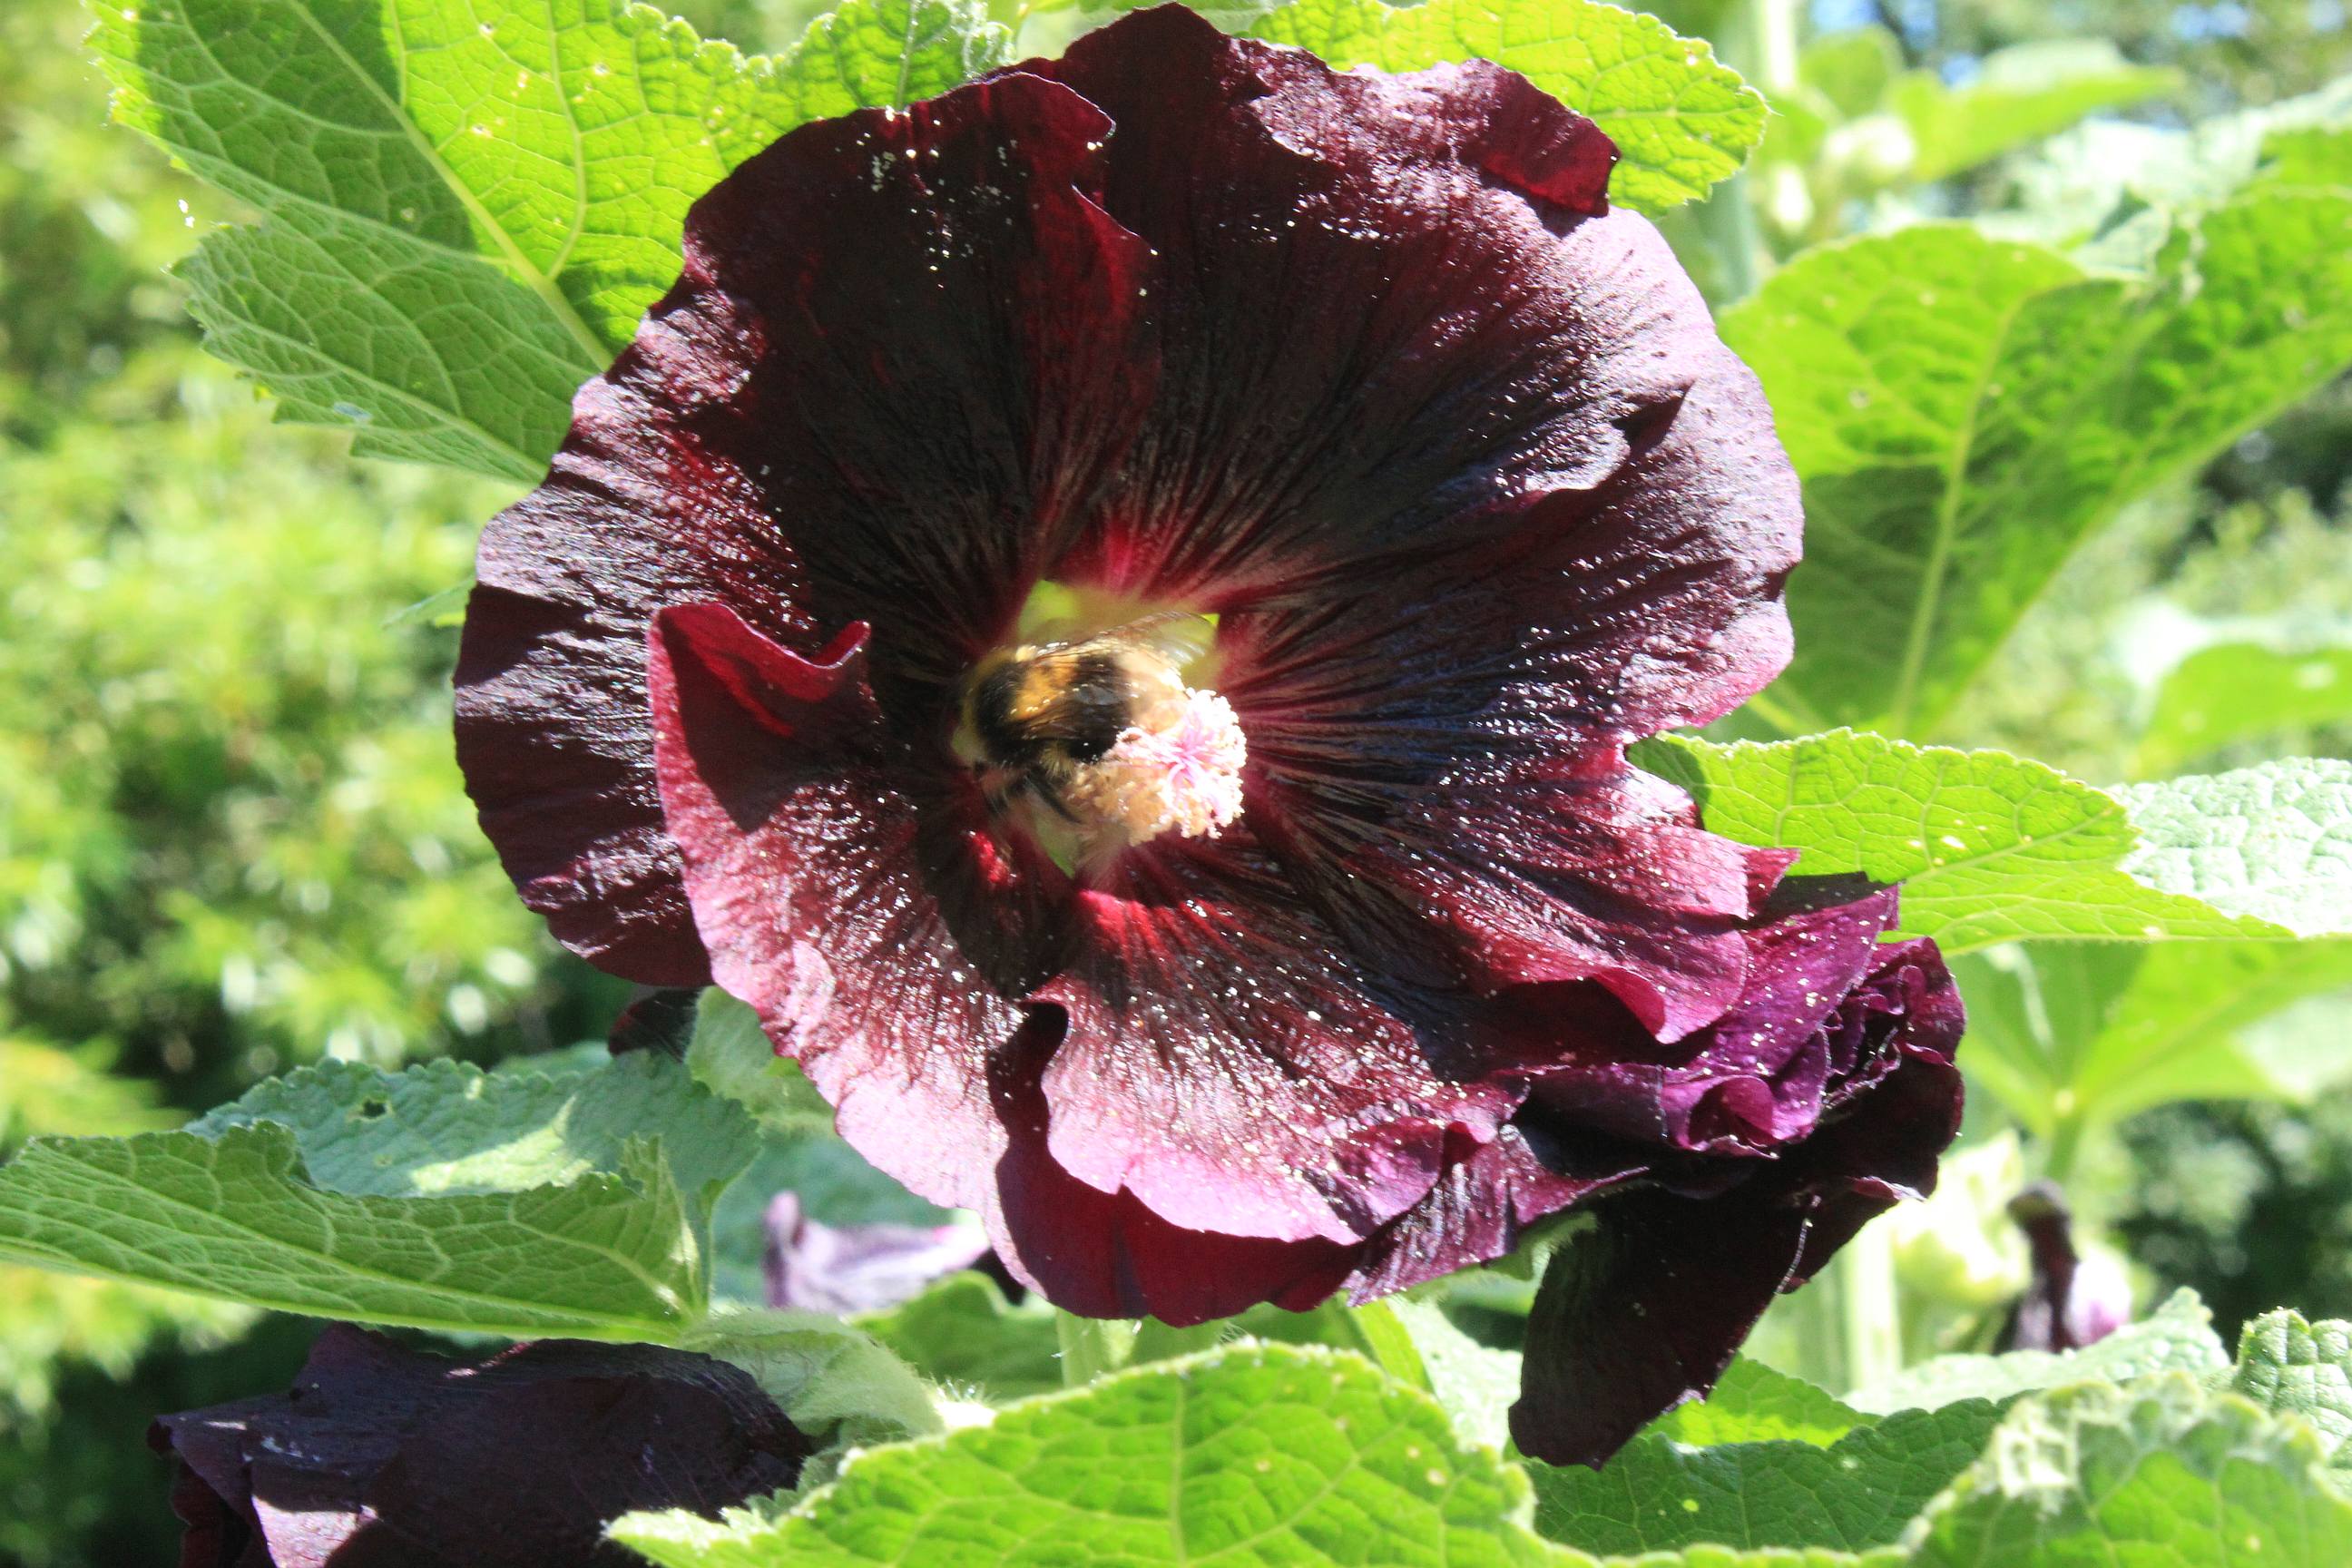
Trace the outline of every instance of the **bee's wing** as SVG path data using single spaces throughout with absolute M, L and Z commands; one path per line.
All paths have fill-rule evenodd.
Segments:
M 1149 615 L 1086 640 L 1079 647 L 1094 644 L 1139 646 L 1153 651 L 1181 669 L 1207 655 L 1213 644 L 1217 628 L 1214 618 L 1188 611 L 1170 610 Z

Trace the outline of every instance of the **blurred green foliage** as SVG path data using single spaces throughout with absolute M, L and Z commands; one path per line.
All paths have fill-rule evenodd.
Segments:
M 257 1078 L 326 1052 L 380 1060 L 451 1053 L 484 1059 L 601 1033 L 624 990 L 559 952 L 513 896 L 475 826 L 450 753 L 447 676 L 476 529 L 504 497 L 474 480 L 351 462 L 339 438 L 275 426 L 251 390 L 200 353 L 167 268 L 221 204 L 105 120 L 103 89 L 78 47 L 88 20 L 74 0 L 15 0 L 0 8 L 0 1157 L 29 1136 L 135 1131 L 229 1098 Z M 0 1563 L 61 1568 L 168 1561 L 175 1535 L 162 1468 L 142 1443 L 152 1415 L 284 1382 L 313 1328 L 292 1319 L 250 1331 L 252 1313 L 125 1285 L 0 1267 Z

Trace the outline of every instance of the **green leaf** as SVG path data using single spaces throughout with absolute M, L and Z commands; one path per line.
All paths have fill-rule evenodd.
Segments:
M 764 1130 L 790 1137 L 831 1136 L 834 1124 L 833 1110 L 793 1061 L 778 1054 L 750 1006 L 714 986 L 704 989 L 698 999 L 694 1030 L 685 1058 L 693 1078 L 716 1095 L 734 1100 L 753 1115 Z
M 585 1074 L 492 1073 L 444 1061 L 394 1076 L 343 1063 L 302 1070 L 183 1131 L 116 1138 L 35 1141 L 0 1172 L 0 1256 L 58 1268 L 173 1287 L 263 1307 L 368 1321 L 510 1334 L 668 1341 L 702 1310 L 709 1287 L 700 1222 L 708 1193 L 751 1158 L 753 1128 L 743 1113 L 700 1092 L 673 1061 L 638 1052 Z
M 789 123 L 836 117 L 861 107 L 900 106 L 940 94 L 1013 58 L 1011 29 L 990 20 L 989 8 L 978 0 L 846 0 L 811 22 L 802 38 L 778 61 L 772 100 L 765 111 Z
M 2183 1099 L 2306 1098 L 2346 1069 L 2341 1037 L 2322 1043 L 2301 1062 L 2282 1062 L 2249 1044 L 2240 1031 L 2306 997 L 2352 985 L 2352 941 L 2219 942 L 2163 948 L 2055 942 L 1961 958 L 1960 983 L 1969 1004 L 1969 1070 L 2027 1128 L 2046 1138 L 2066 1119 L 2107 1125 L 2158 1104 Z
M 1612 200 L 1653 216 L 1705 194 L 1736 172 L 1764 133 L 1765 100 L 1713 55 L 1706 42 L 1680 37 L 1662 21 L 1591 0 L 1436 0 L 1400 9 L 1379 0 L 1293 0 L 1258 24 L 1255 37 L 1307 48 L 1338 68 L 1370 66 L 1398 72 L 1479 57 L 1517 70 L 1567 106 L 1593 119 L 1615 142 L 1622 154 L 1609 188 Z
M 1014 1405 L 988 1426 L 924 1442 L 874 1449 L 851 1458 L 836 1481 L 781 1519 L 736 1515 L 719 1524 L 680 1513 L 624 1516 L 613 1536 L 669 1568 L 816 1568 L 820 1565 L 896 1563 L 946 1568 L 1018 1563 L 1117 1563 L 1122 1568 L 1210 1562 L 1239 1568 L 1350 1563 L 1392 1568 L 1569 1563 L 1571 1560 L 1528 1531 L 1526 1480 L 1492 1453 L 1462 1444 L 1433 1401 L 1394 1384 L 1353 1355 L 1264 1344 L 1219 1352 L 1114 1376 L 1078 1392 Z
M 1377 1322 L 1383 1310 L 1409 1340 L 1420 1367 L 1421 1379 L 1403 1378 L 1411 1386 L 1423 1383 L 1446 1411 L 1464 1439 L 1501 1451 L 1509 1451 L 1507 1412 L 1520 1392 L 1521 1355 L 1479 1343 L 1462 1331 L 1435 1302 L 1398 1298 L 1350 1310 L 1359 1318 Z M 1398 1373 L 1384 1361 L 1379 1362 L 1394 1377 Z
M 2267 1568 L 2335 1568 L 2352 1558 L 2352 1504 L 2332 1493 L 2319 1476 L 2317 1439 L 2301 1422 L 2282 1422 L 2234 1394 L 2208 1394 L 2189 1377 L 2173 1374 L 2126 1389 L 2093 1384 L 2021 1402 L 2000 1424 L 1984 1456 L 1931 1505 L 1906 1539 L 1915 1568 L 1980 1568 L 1984 1564 L 2161 1563 L 2175 1568 L 2259 1563 Z
M 1932 70 L 1908 71 L 1890 87 L 1887 107 L 1906 123 L 1918 152 L 1908 177 L 1920 182 L 1934 182 L 1984 163 L 2011 149 L 2042 139 L 2100 110 L 2121 107 L 2175 91 L 2184 79 L 2177 69 L 2133 66 L 2106 40 L 2070 39 L 2021 44 L 1986 54 L 1977 75 L 1964 87 L 1950 88 Z
M 912 1299 L 895 1307 L 859 1317 L 857 1326 L 928 1376 L 952 1390 L 995 1403 L 1047 1392 L 1062 1386 L 1058 1340 L 1051 1307 L 1034 1295 L 1017 1306 L 1009 1303 L 994 1281 L 983 1274 L 965 1271 L 940 1279 Z
M 642 312 L 679 272 L 679 228 L 688 205 L 734 164 L 803 119 L 938 89 L 1003 58 L 1004 39 L 972 0 L 855 0 L 782 61 L 755 61 L 627 0 L 172 0 L 148 8 L 108 3 L 91 41 L 116 89 L 115 116 L 264 216 L 261 224 L 213 235 L 183 270 L 210 347 L 276 392 L 287 416 L 352 428 L 359 453 L 432 462 L 533 481 L 567 426 L 572 393 L 628 341 Z
M 1874 723 L 1900 734 L 1929 730 L 1968 687 L 2077 544 L 2129 502 L 2195 469 L 2242 435 L 2333 378 L 2352 358 L 2352 193 L 2262 187 L 2175 228 L 2145 280 L 2096 275 L 2052 250 L 1990 238 L 1965 226 L 1927 225 L 1819 248 L 1797 258 L 1723 319 L 1724 335 L 1761 376 L 1806 495 L 1807 561 L 1789 584 L 1798 654 L 1771 700 L 1802 724 Z
M 1801 848 L 1799 874 L 1858 873 L 1878 883 L 1902 883 L 1902 932 L 1934 936 L 1951 952 L 2025 938 L 2281 940 L 2352 928 L 2352 763 L 2294 762 L 2107 794 L 2042 765 L 1999 752 L 1924 747 L 1874 734 L 1842 730 L 1786 742 L 1716 744 L 1674 736 L 1641 745 L 1636 761 L 1692 793 L 1710 829 L 1749 844 Z
M 1706 1399 L 1686 1404 L 1664 1414 L 1648 1430 L 1682 1446 L 1701 1447 L 1725 1444 L 1793 1441 L 1826 1448 L 1869 1419 L 1812 1384 L 1743 1356 L 1735 1358 Z
M 1636 1437 L 1601 1469 L 1536 1468 L 1538 1529 L 1548 1537 L 1595 1553 L 1638 1553 L 1715 1542 L 1741 1548 L 1823 1546 L 1855 1552 L 1895 1543 L 1919 1510 L 1979 1455 L 2000 1414 L 1991 1402 L 1971 1400 L 1934 1410 L 1910 1410 L 1862 1425 L 1825 1447 L 1794 1439 L 1689 1447 L 1654 1429 Z
M 2347 1468 L 2347 1440 L 2352 1438 L 2352 1324 L 2328 1319 L 2313 1324 L 2292 1310 L 2280 1310 L 2246 1324 L 2227 1387 L 2268 1410 L 2296 1415 L 2311 1424 L 2336 1468 Z
M 2125 868 L 2152 886 L 2182 889 L 2213 907 L 2301 935 L 2352 931 L 2352 762 L 2336 759 L 2290 759 L 2212 775 L 2125 786 L 2116 791 L 2144 838 Z
M 841 1447 L 931 1435 L 942 1427 L 926 1386 L 890 1350 L 862 1330 L 814 1313 L 764 1310 L 725 1313 L 700 1325 L 677 1342 L 684 1347 L 729 1361 L 748 1371 L 800 1429 L 822 1445 Z
M 1890 1382 L 1849 1394 L 1849 1403 L 1866 1411 L 1885 1412 L 1944 1406 L 1966 1400 L 2006 1401 L 2019 1394 L 2077 1383 L 2124 1382 L 2171 1370 L 2210 1378 L 2227 1369 L 2230 1359 L 2211 1328 L 2210 1314 L 2191 1290 L 2177 1291 L 2153 1313 L 2081 1351 L 2057 1353 L 2022 1351 L 1995 1355 L 1946 1355 L 1917 1363 Z
M 2137 748 L 2134 771 L 2143 777 L 2161 776 L 2226 746 L 2352 721 L 2352 626 L 2259 628 L 2267 635 L 2232 637 L 2229 625 L 2168 617 L 2168 640 L 2198 639 L 2160 678 Z

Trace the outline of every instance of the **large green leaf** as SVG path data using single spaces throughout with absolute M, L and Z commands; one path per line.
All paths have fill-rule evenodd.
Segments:
M 342 1063 L 302 1070 L 181 1131 L 34 1142 L 0 1171 L 0 1258 L 186 1289 L 265 1307 L 362 1321 L 523 1335 L 554 1332 L 593 1338 L 670 1340 L 703 1310 L 709 1284 L 701 1215 L 710 1191 L 751 1159 L 754 1129 L 742 1112 L 698 1089 L 675 1062 L 640 1052 L 584 1073 L 483 1072 L 445 1061 L 394 1076 Z
M 2107 793 L 2007 752 L 1919 746 L 1879 735 L 1843 730 L 1786 742 L 1719 745 L 1675 736 L 1643 745 L 1637 760 L 1693 793 L 1708 828 L 1750 844 L 1800 848 L 1799 874 L 1858 873 L 1880 883 L 1903 883 L 1903 931 L 1936 937 L 1951 952 L 2022 938 L 2282 940 L 2352 931 L 2352 763 L 2302 760 Z
M 1488 1451 L 1462 1443 L 1437 1405 L 1347 1354 L 1268 1345 L 1220 1352 L 1115 1376 L 1078 1392 L 1014 1405 L 988 1426 L 927 1442 L 873 1449 L 848 1461 L 837 1481 L 779 1520 L 739 1514 L 719 1524 L 680 1514 L 625 1516 L 612 1533 L 659 1563 L 677 1568 L 788 1568 L 887 1563 L 935 1568 L 992 1568 L 1006 1563 L 1118 1563 L 1122 1568 L 1211 1563 L 1242 1568 L 1344 1563 L 1398 1568 L 1574 1563 L 1527 1529 L 1528 1489 L 1519 1473 Z
M 1005 37 L 973 0 L 854 0 L 782 61 L 752 61 L 628 0 L 175 0 L 150 7 L 103 5 L 92 43 L 117 89 L 114 111 L 208 180 L 261 211 L 264 222 L 213 235 L 184 269 L 213 350 L 262 379 L 291 417 L 352 428 L 362 453 L 435 462 L 517 479 L 535 479 L 566 426 L 572 392 L 628 340 L 642 311 L 679 271 L 679 227 L 688 205 L 742 158 L 801 120 L 938 89 L 1003 58 Z
M 1706 195 L 1712 185 L 1734 174 L 1764 132 L 1765 101 L 1701 41 L 1683 38 L 1659 20 L 1591 0 L 1433 0 L 1409 7 L 1391 6 L 1383 0 L 1294 0 L 1256 25 L 1256 37 L 1306 47 L 1339 68 L 1368 65 L 1400 71 L 1478 57 L 1517 70 L 1565 104 L 1594 120 L 1615 140 L 1622 158 L 1610 181 L 1612 200 L 1652 215 Z
M 1984 1456 L 1934 1502 L 1906 1538 L 1915 1568 L 2040 1568 L 2078 1564 L 2163 1564 L 2167 1568 L 2213 1568 L 2241 1564 L 2268 1568 L 2336 1568 L 2352 1558 L 2352 1504 L 2332 1492 L 2321 1477 L 2318 1442 L 2301 1421 L 2282 1421 L 2234 1394 L 2208 1394 L 2189 1377 L 2173 1374 L 2126 1388 L 2097 1384 L 2063 1389 L 2019 1403 L 2001 1422 Z
M 1798 258 L 1724 319 L 1724 334 L 1761 375 L 1805 490 L 1808 559 L 1790 582 L 1797 658 L 1769 699 L 1799 723 L 1874 723 L 1902 734 L 1933 730 L 2082 539 L 2132 500 L 2186 473 L 2352 362 L 2352 191 L 2263 185 L 2173 229 L 2145 279 L 2097 275 L 2051 249 L 1993 239 L 1965 226 L 1929 225 L 1820 248 Z

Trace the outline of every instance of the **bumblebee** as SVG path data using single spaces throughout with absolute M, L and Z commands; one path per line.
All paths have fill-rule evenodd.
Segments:
M 982 660 L 967 677 L 960 703 L 956 747 L 979 779 L 992 809 L 999 811 L 1025 795 L 1069 824 L 1087 825 L 1068 801 L 1068 790 L 1083 770 L 1103 759 L 1130 730 L 1153 731 L 1164 725 L 1187 698 L 1182 671 L 1209 650 L 1215 626 L 1207 617 L 1181 611 L 1156 614 L 1083 637 L 1000 648 Z

